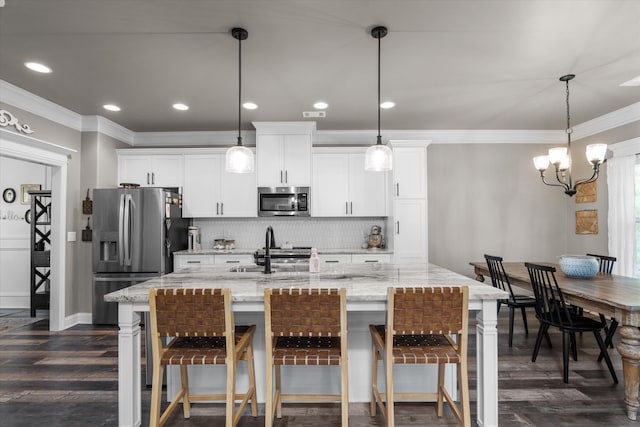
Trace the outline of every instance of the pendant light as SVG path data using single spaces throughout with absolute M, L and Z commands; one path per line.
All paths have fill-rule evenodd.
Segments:
M 587 161 L 591 164 L 593 172 L 590 178 L 576 181 L 573 183 L 571 172 L 572 159 L 571 154 L 571 135 L 573 131 L 570 124 L 569 83 L 576 76 L 573 74 L 569 74 L 559 78 L 560 81 L 565 82 L 566 88 L 566 117 L 567 123 L 565 131 L 567 135 L 567 147 L 557 147 L 549 149 L 548 155 L 534 157 L 533 161 L 535 168 L 539 171 L 543 183 L 550 186 L 555 186 L 562 187 L 564 193 L 570 197 L 576 194 L 578 185 L 586 184 L 594 181 L 598 178 L 599 168 L 602 163 L 604 163 L 607 150 L 607 144 L 591 144 L 586 147 L 586 153 Z M 557 183 L 545 181 L 544 173 L 551 163 L 554 166 L 556 179 Z
M 248 39 L 248 32 L 242 28 L 233 28 L 231 31 L 232 36 L 238 41 L 239 50 L 238 61 L 238 130 L 237 145 L 230 148 L 226 151 L 225 166 L 225 171 L 233 173 L 250 173 L 254 172 L 254 156 L 253 152 L 242 144 L 241 129 L 241 104 L 242 100 L 241 93 L 241 41 Z
M 387 171 L 392 170 L 392 150 L 387 146 L 382 144 L 382 139 L 380 129 L 380 106 L 381 102 L 380 95 L 380 70 L 381 68 L 380 63 L 381 39 L 387 35 L 387 28 L 383 26 L 376 26 L 371 31 L 371 35 L 378 40 L 378 88 L 377 86 L 378 96 L 377 108 L 378 114 L 377 118 L 378 124 L 378 132 L 376 144 L 368 148 L 365 155 L 365 170 L 370 171 Z

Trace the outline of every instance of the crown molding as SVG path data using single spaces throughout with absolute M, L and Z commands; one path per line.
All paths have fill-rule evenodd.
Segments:
M 134 145 L 136 136 L 136 133 L 112 121 L 101 116 L 94 115 L 92 116 L 82 116 L 82 125 L 81 132 L 97 132 L 108 136 L 130 145 Z
M 136 132 L 133 145 L 137 147 L 182 146 L 229 146 L 237 144 L 237 131 L 195 131 L 191 132 Z M 242 131 L 243 145 L 255 145 L 255 131 Z
M 13 106 L 37 115 L 67 127 L 80 131 L 82 126 L 82 117 L 81 115 L 52 102 L 0 79 L 0 101 Z
M 640 120 L 640 102 L 628 106 L 611 112 L 575 126 L 573 127 L 574 132 L 572 136 L 576 140 L 584 138 Z
M 613 152 L 614 157 L 633 156 L 640 153 L 640 137 L 632 139 L 609 145 L 608 144 L 608 149 Z

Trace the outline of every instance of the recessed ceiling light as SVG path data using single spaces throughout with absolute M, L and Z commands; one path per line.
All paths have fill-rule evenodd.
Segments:
M 325 102 L 320 101 L 313 104 L 313 107 L 317 109 L 324 109 L 328 108 L 328 104 Z
M 112 104 L 106 104 L 102 106 L 104 107 L 103 108 L 109 111 L 116 112 L 121 111 L 121 109 L 119 106 Z
M 43 64 L 35 62 L 28 62 L 24 65 L 28 68 L 34 71 L 41 73 L 50 73 L 53 71 L 49 67 Z
M 620 84 L 619 86 L 640 86 L 640 76 L 638 76 L 630 80 Z
M 243 108 L 250 110 L 253 110 L 258 108 L 258 105 L 252 102 L 246 102 L 243 104 Z
M 395 105 L 395 103 L 391 101 L 385 101 L 380 104 L 380 107 L 384 109 L 389 109 L 394 107 Z
M 189 109 L 189 108 L 190 107 L 183 103 L 174 103 L 173 106 L 174 109 L 182 111 L 185 111 Z

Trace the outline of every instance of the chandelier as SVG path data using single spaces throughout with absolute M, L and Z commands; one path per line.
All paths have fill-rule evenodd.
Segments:
M 549 149 L 548 155 L 534 157 L 533 160 L 535 167 L 539 172 L 543 183 L 550 186 L 557 186 L 563 188 L 565 194 L 571 197 L 576 194 L 578 186 L 592 182 L 597 179 L 600 165 L 604 162 L 607 149 L 607 144 L 591 144 L 586 147 L 586 156 L 587 160 L 592 166 L 593 173 L 590 178 L 573 182 L 571 174 L 571 166 L 572 162 L 571 153 L 571 135 L 573 131 L 570 124 L 569 83 L 575 76 L 574 74 L 569 74 L 561 77 L 559 80 L 565 82 L 566 86 L 566 113 L 567 125 L 565 131 L 567 135 L 567 147 L 557 147 Z M 544 175 L 550 164 L 554 166 L 556 179 L 557 183 L 553 182 L 547 182 Z

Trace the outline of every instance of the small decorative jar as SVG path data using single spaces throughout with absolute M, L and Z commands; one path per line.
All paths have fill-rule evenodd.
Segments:
M 560 256 L 560 267 L 564 274 L 570 277 L 576 278 L 587 279 L 593 277 L 598 272 L 599 266 L 598 261 L 595 257 L 589 256 L 567 255 Z

